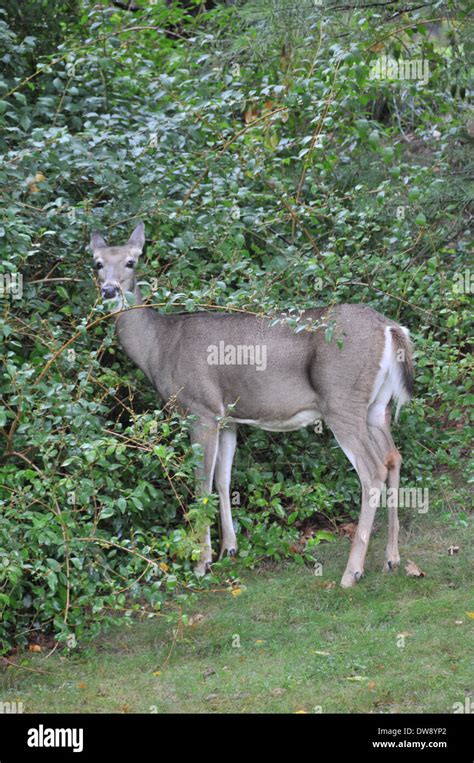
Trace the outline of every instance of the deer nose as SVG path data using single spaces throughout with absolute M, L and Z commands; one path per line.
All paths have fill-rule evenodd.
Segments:
M 114 285 L 105 285 L 101 288 L 101 292 L 104 299 L 109 299 L 113 298 L 117 295 L 118 291 L 118 287 Z

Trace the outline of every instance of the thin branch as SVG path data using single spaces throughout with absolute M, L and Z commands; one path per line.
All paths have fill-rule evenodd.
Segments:
M 46 278 L 27 281 L 27 284 L 50 283 L 55 282 L 82 282 L 84 279 L 66 277 L 62 278 L 47 278 Z
M 12 661 L 5 657 L 2 657 L 1 660 L 9 665 L 18 669 L 26 670 L 30 672 L 39 673 L 49 675 L 51 675 L 51 672 L 35 668 L 31 668 L 27 666 L 18 664 Z
M 113 5 L 123 10 L 134 12 L 140 11 L 145 9 L 136 5 L 132 1 L 128 2 L 125 0 L 109 0 Z

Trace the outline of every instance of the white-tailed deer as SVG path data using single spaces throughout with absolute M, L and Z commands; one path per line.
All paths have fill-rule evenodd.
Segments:
M 230 506 L 230 483 L 238 423 L 273 431 L 290 431 L 322 421 L 331 429 L 338 443 L 357 472 L 363 489 L 360 518 L 341 585 L 349 588 L 361 578 L 370 535 L 383 484 L 387 481 L 393 495 L 398 495 L 401 458 L 390 433 L 390 400 L 398 400 L 398 408 L 410 398 L 413 382 L 411 347 L 406 329 L 368 307 L 357 303 L 305 310 L 300 321 L 307 327 L 296 334 L 286 320 L 276 323 L 263 316 L 203 312 L 162 315 L 147 306 L 123 311 L 116 318 L 116 330 L 123 349 L 148 378 L 164 402 L 174 397 L 182 411 L 195 417 L 191 440 L 202 445 L 202 463 L 197 475 L 200 493 L 210 494 L 214 483 L 220 499 L 221 554 L 235 555 L 237 547 Z M 132 291 L 137 305 L 144 304 L 136 282 L 134 269 L 145 242 L 144 225 L 140 222 L 125 245 L 110 247 L 98 233 L 92 233 L 91 246 L 103 298 L 112 298 Z M 390 501 L 387 540 L 384 569 L 388 571 L 399 566 L 397 500 Z M 203 575 L 213 562 L 209 526 L 202 539 L 202 553 L 196 572 Z M 328 326 L 333 338 L 328 342 Z

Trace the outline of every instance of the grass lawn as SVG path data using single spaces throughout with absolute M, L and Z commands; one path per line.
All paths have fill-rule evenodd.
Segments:
M 164 617 L 137 623 L 128 628 L 115 628 L 86 649 L 68 657 L 57 652 L 49 656 L 28 653 L 18 661 L 22 668 L 6 667 L 0 675 L 0 700 L 22 700 L 25 712 L 240 712 L 376 712 L 453 712 L 453 703 L 473 700 L 474 678 L 472 667 L 472 590 L 472 537 L 469 531 L 434 521 L 429 514 L 417 516 L 410 528 L 401 531 L 402 570 L 391 576 L 381 574 L 387 519 L 379 515 L 378 528 L 369 548 L 365 577 L 357 587 L 348 591 L 338 587 L 349 549 L 349 541 L 344 538 L 319 546 L 324 575 L 316 577 L 312 568 L 289 563 L 241 573 L 243 591 L 236 597 L 227 592 L 201 593 L 192 610 L 193 623 L 174 633 Z M 410 558 L 427 574 L 424 578 L 408 578 L 402 568 Z M 452 543 L 461 548 L 453 557 L 447 552 Z

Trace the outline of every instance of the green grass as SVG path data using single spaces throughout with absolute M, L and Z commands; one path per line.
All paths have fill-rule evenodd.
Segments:
M 320 547 L 319 559 L 323 564 L 323 577 L 316 577 L 312 568 L 289 564 L 241 573 L 242 593 L 236 597 L 227 592 L 200 593 L 191 613 L 205 616 L 195 624 L 182 628 L 175 639 L 171 624 L 160 618 L 111 631 L 78 654 L 28 654 L 19 661 L 22 667 L 5 669 L 0 682 L 0 700 L 22 700 L 26 712 L 352 712 L 452 712 L 453 703 L 462 702 L 473 687 L 471 631 L 474 623 L 466 614 L 474 608 L 467 589 L 472 579 L 472 554 L 468 530 L 434 523 L 426 514 L 401 533 L 402 566 L 409 557 L 427 574 L 423 579 L 408 578 L 402 569 L 393 577 L 381 574 L 385 536 L 385 521 L 371 542 L 364 580 L 350 592 L 327 584 L 340 579 L 350 544 L 345 538 Z M 449 557 L 447 550 L 452 543 L 461 546 L 458 554 Z

